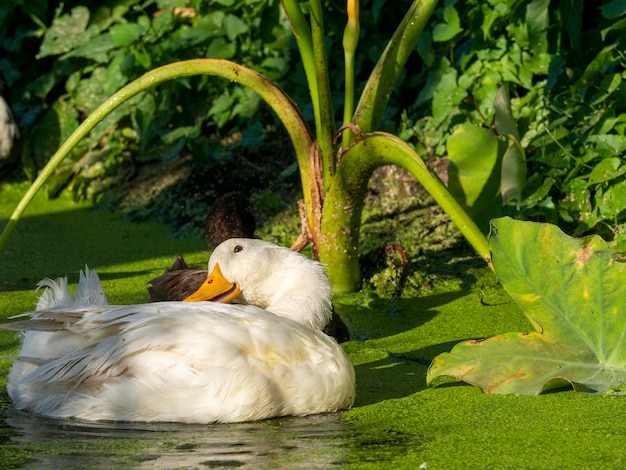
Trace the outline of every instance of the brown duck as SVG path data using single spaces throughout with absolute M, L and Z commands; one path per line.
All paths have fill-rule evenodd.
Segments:
M 209 248 L 213 249 L 226 240 L 232 238 L 256 238 L 254 234 L 256 228 L 256 224 L 249 201 L 246 196 L 238 192 L 229 192 L 217 199 L 205 221 L 205 230 Z M 181 301 L 199 289 L 203 282 L 207 279 L 208 271 L 200 266 L 189 266 L 181 256 L 177 256 L 171 268 L 167 269 L 164 274 L 149 281 L 148 291 L 152 302 L 169 301 Z M 339 342 L 344 342 L 350 339 L 347 326 L 335 312 L 333 306 L 331 320 L 324 330 L 329 335 L 333 337 Z

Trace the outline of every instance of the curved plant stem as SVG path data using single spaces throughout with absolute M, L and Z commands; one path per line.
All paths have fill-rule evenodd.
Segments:
M 113 95 L 95 110 L 72 134 L 61 146 L 42 170 L 13 212 L 0 237 L 0 252 L 2 250 L 19 219 L 36 194 L 57 167 L 86 134 L 115 109 L 134 96 L 163 82 L 181 77 L 205 74 L 219 76 L 241 84 L 250 88 L 259 94 L 272 108 L 286 127 L 296 151 L 303 187 L 309 187 L 309 154 L 312 142 L 311 132 L 299 110 L 289 97 L 275 84 L 259 73 L 230 61 L 214 59 L 196 59 L 167 65 L 151 71 L 130 83 Z M 308 207 L 310 207 L 310 194 L 305 190 L 304 197 Z
M 405 142 L 392 134 L 377 132 L 367 135 L 347 150 L 343 156 L 325 200 L 320 248 L 320 261 L 327 265 L 333 288 L 337 292 L 348 292 L 357 289 L 360 283 L 360 271 L 358 262 L 359 236 L 364 196 L 370 176 L 377 167 L 389 164 L 397 165 L 409 171 L 440 206 L 476 251 L 491 268 L 490 253 L 487 240 L 478 227 L 453 197 L 442 182 L 425 164 L 416 152 Z

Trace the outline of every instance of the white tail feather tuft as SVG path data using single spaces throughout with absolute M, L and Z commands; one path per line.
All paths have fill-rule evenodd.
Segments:
M 107 305 L 107 299 L 97 274 L 95 270 L 90 270 L 85 264 L 85 272 L 81 271 L 79 282 L 76 292 L 76 296 L 73 296 L 69 290 L 67 277 L 61 277 L 54 280 L 47 278 L 41 280 L 37 285 L 37 290 L 47 288 L 40 296 L 37 305 L 36 310 L 44 310 L 54 308 L 80 307 L 92 305 Z
M 38 282 L 36 292 L 43 288 L 46 288 L 40 296 L 37 305 L 36 310 L 44 310 L 56 307 L 69 307 L 73 305 L 74 299 L 69 290 L 67 277 L 60 277 L 55 280 L 48 278 L 43 279 Z
M 100 280 L 95 270 L 90 271 L 87 265 L 85 265 L 85 270 L 80 272 L 80 278 L 76 293 L 74 306 L 104 305 L 108 304 L 106 295 L 101 285 Z

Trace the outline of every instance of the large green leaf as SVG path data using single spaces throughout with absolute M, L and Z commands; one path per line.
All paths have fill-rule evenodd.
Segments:
M 503 218 L 492 221 L 492 233 L 489 242 L 496 274 L 505 288 L 516 301 L 537 331 L 529 333 L 506 333 L 484 340 L 466 341 L 455 346 L 451 352 L 437 356 L 428 370 L 428 382 L 439 376 L 450 375 L 477 386 L 487 393 L 517 393 L 531 395 L 540 393 L 548 388 L 569 382 L 576 390 L 591 393 L 624 392 L 626 385 L 626 266 L 623 257 L 610 250 L 606 242 L 597 236 L 574 238 L 566 235 L 556 226 Z
M 448 189 L 484 233 L 488 232 L 489 220 L 500 215 L 502 200 L 499 193 L 501 164 L 499 158 L 498 140 L 494 133 L 487 129 L 468 124 L 463 124 L 448 138 L 446 146 L 450 162 L 448 169 Z

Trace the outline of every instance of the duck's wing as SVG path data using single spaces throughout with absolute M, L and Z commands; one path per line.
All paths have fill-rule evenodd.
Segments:
M 20 315 L 20 317 L 30 317 L 29 319 L 0 324 L 0 328 L 22 332 L 23 337 L 19 356 L 14 358 L 14 362 L 9 375 L 8 391 L 15 399 L 16 405 L 19 409 L 20 397 L 29 397 L 30 385 L 23 385 L 27 376 L 43 367 L 48 367 L 51 362 L 64 357 L 78 350 L 87 349 L 110 331 L 105 333 L 96 328 L 84 328 L 91 317 L 98 317 L 104 312 L 112 308 L 111 306 L 102 305 L 83 307 L 57 307 L 46 310 L 39 310 Z M 17 392 L 12 394 L 15 390 L 22 390 Z
M 46 329 L 57 324 L 60 335 L 69 332 L 81 342 L 68 354 L 49 358 L 30 354 L 21 360 L 27 363 L 21 375 L 9 376 L 9 389 L 16 406 L 51 416 L 75 416 L 91 419 L 213 421 L 239 421 L 288 414 L 303 414 L 330 411 L 350 406 L 354 397 L 354 372 L 347 358 L 337 343 L 322 333 L 252 306 L 219 304 L 206 302 L 193 303 L 167 302 L 132 306 L 102 307 L 99 314 L 80 317 L 80 311 L 69 309 L 56 312 L 38 312 L 31 326 L 45 322 Z M 94 406 L 87 410 L 86 397 L 93 397 Z
M 1 329 L 16 331 L 40 331 L 57 332 L 63 329 L 68 329 L 84 316 L 84 312 L 77 313 L 75 312 L 53 312 L 51 316 L 48 311 L 42 311 L 38 312 L 32 312 L 28 314 L 23 314 L 19 316 L 32 315 L 29 319 L 0 324 Z
M 27 313 L 29 319 L 0 325 L 1 328 L 22 331 L 24 335 L 20 354 L 16 359 L 12 372 L 15 381 L 22 383 L 40 383 L 52 389 L 56 387 L 76 387 L 85 382 L 102 382 L 107 377 L 109 381 L 123 372 L 124 366 L 120 369 L 116 369 L 123 361 L 124 356 L 140 353 L 150 348 L 158 348 L 169 344 L 164 333 L 167 329 L 167 312 L 171 313 L 175 310 L 169 304 L 141 304 L 122 306 L 98 306 L 65 308 L 61 307 L 48 310 L 40 310 Z M 150 324 L 160 324 L 160 331 L 156 333 L 154 327 L 143 329 L 145 337 L 140 345 L 135 341 L 129 341 L 128 332 L 141 330 L 141 325 Z M 19 367 L 21 362 L 27 363 L 25 367 Z M 186 304 L 176 303 L 182 307 Z M 36 364 L 37 368 L 29 367 Z M 164 318 L 159 317 L 162 312 Z
M 206 279 L 208 272 L 198 266 L 188 266 L 182 256 L 177 256 L 172 267 L 164 272 L 164 274 L 149 281 L 150 286 L 148 290 L 150 296 L 151 302 L 176 301 L 180 301 L 187 297 L 197 290 Z

